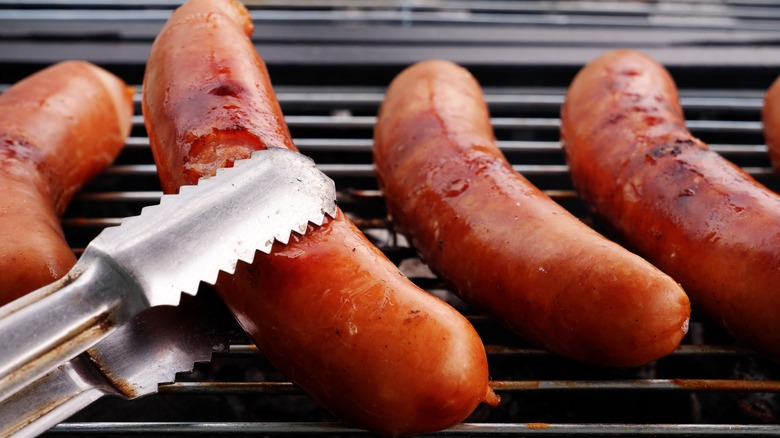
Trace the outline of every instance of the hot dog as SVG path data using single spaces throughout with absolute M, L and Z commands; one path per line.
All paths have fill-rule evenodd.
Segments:
M 402 435 L 440 430 L 465 419 L 481 401 L 495 404 L 498 400 L 488 385 L 487 360 L 482 342 L 469 322 L 449 305 L 414 286 L 340 211 L 337 216 L 293 239 L 286 245 L 276 244 L 270 256 L 258 253 L 252 265 L 239 264 L 235 275 L 221 275 L 215 287 L 220 296 L 272 364 L 336 416 L 359 427 L 383 434 Z M 274 94 L 266 68 L 248 37 L 253 28 L 247 11 L 235 1 L 192 0 L 176 10 L 155 41 L 148 60 L 143 87 L 143 113 L 164 190 L 170 192 L 256 151 L 273 145 L 296 150 Z
M 393 80 L 382 104 L 374 136 L 374 161 L 390 215 L 403 233 L 407 235 L 425 260 L 468 304 L 491 315 L 529 341 L 571 359 L 590 364 L 614 366 L 638 366 L 663 356 L 674 350 L 687 330 L 689 303 L 684 291 L 671 279 L 644 260 L 596 233 L 513 170 L 495 143 L 488 110 L 478 83 L 465 69 L 446 61 L 425 61 L 408 68 Z
M 780 174 L 780 79 L 776 79 L 772 84 L 765 95 L 761 114 L 763 126 L 763 131 L 767 147 L 770 160 L 775 170 Z
M 570 85 L 562 111 L 561 137 L 574 184 L 594 215 L 616 232 L 619 238 L 682 284 L 696 309 L 700 309 L 731 332 L 735 338 L 776 359 L 780 359 L 780 292 L 780 196 L 769 191 L 740 169 L 711 150 L 687 130 L 673 79 L 663 67 L 644 54 L 628 49 L 603 54 L 581 70 Z
M 71 199 L 84 183 L 111 163 L 121 149 L 130 130 L 133 107 L 131 90 L 118 78 L 96 66 L 82 61 L 66 61 L 38 72 L 12 86 L 0 96 L 0 183 L 3 193 L 0 199 L 0 304 L 5 304 L 31 291 L 50 283 L 64 275 L 77 260 L 64 236 L 59 219 Z

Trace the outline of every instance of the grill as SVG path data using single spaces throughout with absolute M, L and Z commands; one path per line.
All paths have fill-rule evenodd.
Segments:
M 451 59 L 469 68 L 484 86 L 499 144 L 516 169 L 577 216 L 591 223 L 570 182 L 558 139 L 558 112 L 567 85 L 579 66 L 612 47 L 627 46 L 642 49 L 669 67 L 681 89 L 682 101 L 692 132 L 768 186 L 780 191 L 780 179 L 768 165 L 759 116 L 763 93 L 780 70 L 780 9 L 769 0 L 589 1 L 405 1 L 337 0 L 247 1 L 256 23 L 254 39 L 267 64 L 296 144 L 336 181 L 341 208 L 416 284 L 452 303 L 472 321 L 487 347 L 493 388 L 504 398 L 500 408 L 479 407 L 464 423 L 440 433 L 446 435 L 520 434 L 525 435 L 780 435 L 780 367 L 742 347 L 694 311 L 690 331 L 674 354 L 638 369 L 601 369 L 574 364 L 530 346 L 462 303 L 429 271 L 389 222 L 371 165 L 372 126 L 386 85 L 402 68 L 418 60 L 437 57 Z M 278 373 L 235 325 L 229 352 L 215 354 L 211 363 L 198 364 L 193 373 L 179 375 L 175 383 L 162 385 L 158 394 L 133 401 L 105 397 L 49 431 L 50 435 L 158 434 L 355 435 L 366 434 L 337 421 Z M 178 1 L 27 0 L 0 4 L 0 82 L 5 86 L 46 65 L 67 58 L 87 59 L 113 71 L 132 84 L 140 84 L 150 43 Z M 140 112 L 138 95 L 132 135 L 115 165 L 92 181 L 71 205 L 62 221 L 67 236 L 77 254 L 102 229 L 157 202 L 161 192 Z

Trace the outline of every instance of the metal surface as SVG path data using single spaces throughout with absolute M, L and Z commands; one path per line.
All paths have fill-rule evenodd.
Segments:
M 145 208 L 141 215 L 125 218 L 120 226 L 105 229 L 89 245 L 69 273 L 60 280 L 0 308 L 0 400 L 4 400 L 29 384 L 97 343 L 134 316 L 149 307 L 178 304 L 182 293 L 195 294 L 202 283 L 214 284 L 220 271 L 232 273 L 238 261 L 251 262 L 258 250 L 269 254 L 275 240 L 286 244 L 292 232 L 304 234 L 310 223 L 320 225 L 326 215 L 336 215 L 334 183 L 315 168 L 312 161 L 298 153 L 280 148 L 270 148 L 252 153 L 252 158 L 235 162 L 233 168 L 218 170 L 215 176 L 199 180 L 198 185 L 181 187 L 178 195 L 163 195 L 158 205 Z M 109 359 L 117 354 L 104 348 L 105 357 L 93 353 L 92 360 L 104 372 L 123 376 L 122 362 Z M 156 390 L 156 385 L 141 385 L 118 378 L 115 382 L 117 391 L 131 398 Z M 147 369 L 146 379 L 159 382 L 171 377 L 170 369 Z
M 481 407 L 462 424 L 436 435 L 455 436 L 625 436 L 638 434 L 664 436 L 780 436 L 780 366 L 744 348 L 694 311 L 690 332 L 672 355 L 642 367 L 622 370 L 583 368 L 525 343 L 458 300 L 393 229 L 371 168 L 372 122 L 388 82 L 405 65 L 432 56 L 464 63 L 484 86 L 500 146 L 517 170 L 581 219 L 594 226 L 571 185 L 558 140 L 557 117 L 566 87 L 579 66 L 612 47 L 632 47 L 645 51 L 669 67 L 681 88 L 682 104 L 695 134 L 773 189 L 780 190 L 780 178 L 770 168 L 759 124 L 763 92 L 780 72 L 780 35 L 776 0 L 519 1 L 359 0 L 248 0 L 256 26 L 254 40 L 267 65 L 297 146 L 336 182 L 340 207 L 417 285 L 453 304 L 470 319 L 486 344 L 491 377 L 504 402 L 497 408 Z M 46 436 L 180 436 L 184 435 L 363 436 L 368 434 L 338 422 L 277 371 L 240 331 L 231 339 L 229 351 L 160 387 L 157 394 L 130 401 L 105 396 L 48 432 Z M 0 81 L 7 83 L 50 62 L 69 57 L 87 58 L 108 67 L 131 83 L 140 84 L 150 42 L 177 1 L 27 0 L 0 5 Z M 131 139 L 114 167 L 97 178 L 72 204 L 63 221 L 67 237 L 77 253 L 102 229 L 158 201 L 160 189 L 145 132 L 137 116 Z

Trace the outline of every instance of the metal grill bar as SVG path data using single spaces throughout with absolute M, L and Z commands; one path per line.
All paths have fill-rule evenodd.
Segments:
M 289 87 L 278 87 L 276 95 L 282 106 L 295 105 L 320 105 L 329 108 L 352 108 L 365 105 L 370 108 L 377 108 L 385 97 L 382 89 L 350 87 L 329 88 Z M 763 104 L 763 91 L 757 90 L 681 90 L 680 103 L 687 110 L 700 110 L 717 111 L 726 110 L 758 112 Z M 557 88 L 546 89 L 537 87 L 533 88 L 513 87 L 509 88 L 484 88 L 485 100 L 491 108 L 500 108 L 504 106 L 541 107 L 556 111 L 564 101 L 565 90 Z M 127 144 L 130 146 L 143 141 L 143 137 L 131 137 Z M 141 95 L 137 92 L 133 97 L 136 106 L 140 109 Z M 133 121 L 137 124 L 142 124 L 143 120 L 139 113 Z M 4 92 L 10 85 L 0 83 L 0 92 Z M 142 85 L 138 84 L 133 87 L 139 91 Z
M 373 146 L 373 140 L 369 139 L 337 138 L 300 138 L 293 141 L 302 152 L 357 152 L 370 154 Z M 560 152 L 561 144 L 556 141 L 524 141 L 498 140 L 497 145 L 505 152 Z M 762 144 L 751 145 L 741 144 L 708 144 L 709 148 L 719 153 L 730 155 L 746 155 L 767 154 L 766 145 Z M 149 142 L 147 138 L 131 137 L 127 143 L 126 147 L 133 148 L 149 148 Z
M 285 119 L 289 127 L 359 129 L 373 129 L 377 118 L 373 116 L 355 116 L 347 114 L 338 114 L 325 116 L 312 115 L 300 116 L 286 116 Z M 688 120 L 687 125 L 693 131 L 705 131 L 725 133 L 761 134 L 762 126 L 759 121 L 702 120 Z M 506 129 L 555 130 L 559 129 L 559 118 L 529 118 L 507 117 L 494 117 L 490 119 L 494 129 Z M 133 126 L 143 127 L 143 116 L 133 116 Z
M 735 356 L 739 357 L 755 355 L 755 352 L 751 350 L 734 346 L 708 345 L 681 345 L 670 355 L 681 357 L 687 356 L 706 357 L 729 356 Z M 490 356 L 504 355 L 509 356 L 525 356 L 529 357 L 548 356 L 552 356 L 552 353 L 542 349 L 527 347 L 512 347 L 497 345 L 485 345 L 486 352 Z M 262 354 L 258 348 L 252 344 L 232 344 L 227 353 L 218 353 L 217 356 L 255 355 Z
M 539 435 L 598 436 L 638 435 L 663 436 L 777 436 L 776 428 L 767 425 L 715 424 L 570 424 L 536 423 L 464 423 L 429 436 L 520 435 L 524 436 Z M 219 434 L 263 433 L 272 434 L 335 434 L 368 435 L 365 431 L 347 427 L 339 423 L 259 422 L 207 423 L 112 423 L 64 423 L 54 427 L 51 431 L 57 433 L 103 434 L 114 433 L 143 433 L 156 434 L 160 433 Z
M 374 169 L 372 164 L 323 164 L 316 167 L 332 178 L 349 177 L 370 178 L 374 177 Z M 536 175 L 555 176 L 563 176 L 568 175 L 568 165 L 512 165 L 513 169 L 522 174 L 528 176 Z M 116 165 L 106 170 L 106 174 L 131 176 L 132 175 L 143 175 L 152 176 L 156 175 L 156 169 L 154 165 Z M 770 167 L 744 167 L 743 169 L 749 174 L 755 177 L 764 175 L 771 176 L 774 172 Z
M 377 108 L 385 96 L 382 89 L 350 87 L 334 88 L 290 87 L 279 87 L 276 93 L 277 98 L 283 106 L 299 104 L 314 105 L 320 104 L 331 108 L 352 107 L 363 105 Z M 723 90 L 682 90 L 680 97 L 681 105 L 687 109 L 754 111 L 760 111 L 763 101 L 764 92 L 760 90 Z M 557 110 L 564 101 L 565 89 L 555 88 L 487 87 L 483 90 L 485 99 L 491 108 L 500 108 L 505 105 L 519 105 L 535 107 L 547 107 Z M 141 103 L 141 96 L 137 94 L 133 98 L 137 105 Z M 5 90 L 9 85 L 0 83 L 0 91 Z M 135 89 L 140 89 L 141 85 L 136 85 Z
M 545 381 L 533 380 L 491 381 L 490 385 L 494 390 L 502 392 L 507 391 L 517 392 L 542 391 L 625 391 L 633 392 L 646 391 L 715 391 L 776 393 L 780 391 L 780 381 L 729 380 L 719 379 L 635 379 L 631 380 L 563 380 Z M 159 391 L 166 394 L 287 394 L 304 394 L 301 390 L 289 382 L 181 382 L 161 385 Z

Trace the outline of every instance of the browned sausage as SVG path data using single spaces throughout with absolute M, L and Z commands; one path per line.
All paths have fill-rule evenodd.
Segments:
M 772 83 L 765 96 L 762 111 L 763 131 L 768 150 L 769 157 L 775 170 L 780 174 L 780 77 Z
M 682 284 L 695 306 L 726 328 L 739 340 L 775 358 L 780 359 L 780 197 L 763 187 L 747 174 L 711 150 L 687 130 L 673 79 L 663 67 L 642 53 L 627 50 L 609 52 L 596 59 L 579 72 L 570 86 L 562 112 L 561 136 L 575 186 L 594 214 L 611 227 L 628 244 Z
M 303 237 L 294 237 L 288 245 L 275 244 L 271 255 L 258 254 L 253 265 L 240 264 L 234 276 L 222 275 L 216 285 L 217 291 L 272 364 L 335 415 L 357 426 L 385 434 L 411 434 L 438 430 L 462 421 L 481 401 L 498 402 L 488 385 L 487 361 L 481 340 L 469 322 L 450 306 L 416 287 L 340 213 L 320 227 L 311 227 Z M 236 160 L 268 146 L 280 146 L 295 150 L 264 65 L 250 41 L 251 23 L 244 7 L 233 1 L 191 0 L 175 12 L 153 45 L 144 80 L 143 111 L 164 190 L 170 192 Z
M 12 86 L 0 96 L 0 186 L 3 192 L 0 198 L 0 306 L 63 276 L 77 261 L 64 237 L 59 218 L 71 199 L 84 183 L 111 163 L 123 146 L 130 130 L 133 107 L 131 90 L 118 78 L 94 65 L 79 60 L 60 63 L 36 73 Z
M 566 357 L 589 364 L 636 367 L 674 351 L 686 331 L 690 307 L 687 297 L 677 283 L 642 259 L 596 233 L 513 170 L 496 145 L 487 107 L 478 83 L 465 69 L 446 61 L 426 61 L 410 67 L 393 80 L 381 107 L 375 133 L 374 160 L 391 218 L 410 239 L 427 263 L 471 305 L 492 315 L 527 340 Z

